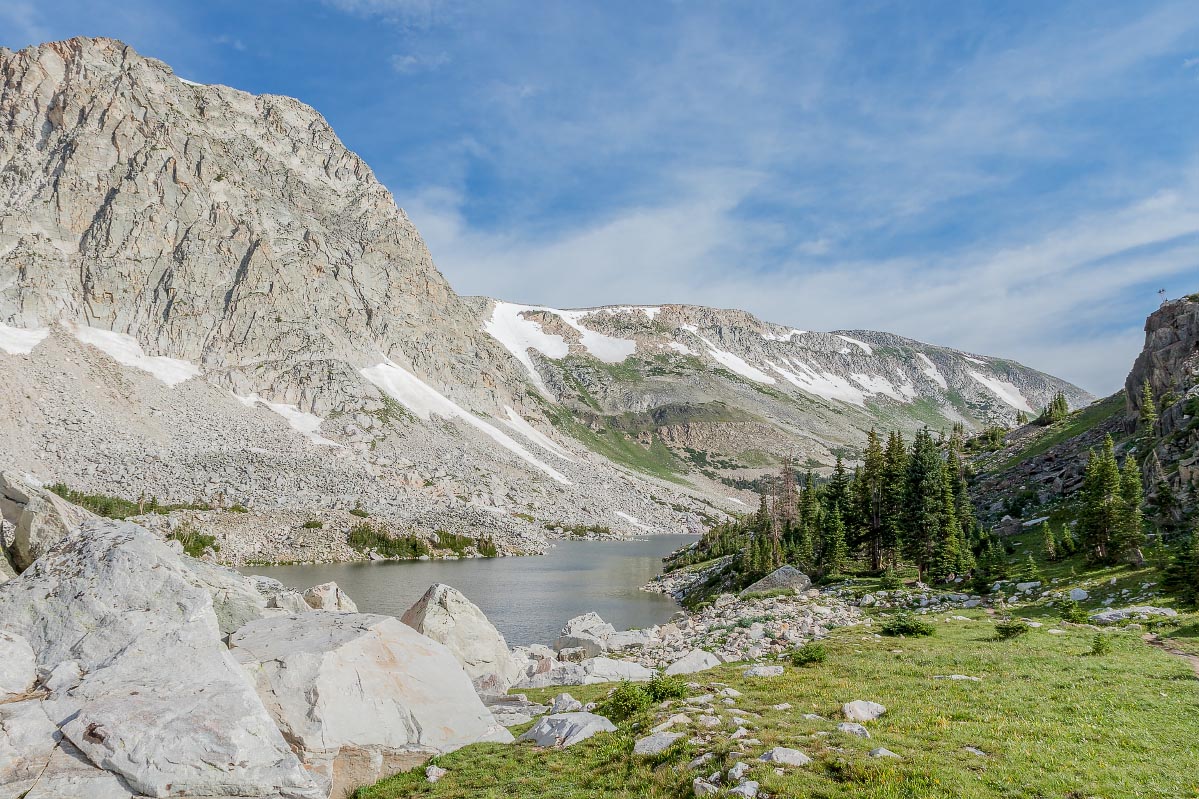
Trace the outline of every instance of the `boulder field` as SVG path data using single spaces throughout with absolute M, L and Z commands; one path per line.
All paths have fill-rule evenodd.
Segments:
M 447 647 L 390 617 L 335 610 L 296 611 L 305 599 L 282 587 L 188 558 L 174 545 L 131 523 L 94 519 L 66 534 L 19 576 L 0 584 L 0 794 L 42 799 L 207 796 L 261 797 L 265 799 L 325 799 L 473 742 L 513 740 L 475 693 L 470 678 Z M 339 605 L 336 587 L 316 592 Z

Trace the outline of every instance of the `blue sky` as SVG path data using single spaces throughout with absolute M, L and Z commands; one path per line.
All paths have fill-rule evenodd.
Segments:
M 1118 388 L 1141 345 L 1143 319 L 1158 303 L 1158 288 L 1174 296 L 1199 290 L 1199 13 L 1194 3 L 1060 2 L 568 2 L 522 3 L 427 0 L 245 0 L 238 2 L 0 0 L 0 44 L 11 48 L 76 35 L 111 35 L 169 63 L 186 79 L 299 97 L 322 112 L 350 148 L 362 155 L 421 229 L 439 266 L 459 292 L 565 307 L 614 303 L 689 302 L 746 309 L 770 320 L 806 329 L 871 328 L 1026 362 L 1103 394 Z

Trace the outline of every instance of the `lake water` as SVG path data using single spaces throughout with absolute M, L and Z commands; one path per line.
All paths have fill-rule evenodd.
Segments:
M 619 630 L 646 627 L 666 621 L 679 607 L 671 598 L 638 590 L 662 570 L 662 556 L 697 539 L 693 536 L 661 535 L 626 541 L 559 541 L 546 555 L 509 558 L 252 567 L 241 570 L 247 574 L 262 574 L 299 589 L 334 580 L 355 602 L 360 611 L 400 616 L 435 583 L 442 582 L 459 590 L 480 607 L 511 645 L 538 643 L 551 644 L 567 619 L 594 610 Z

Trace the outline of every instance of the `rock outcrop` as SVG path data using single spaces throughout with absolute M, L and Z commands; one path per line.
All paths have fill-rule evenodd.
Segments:
M 246 624 L 229 640 L 233 655 L 253 678 L 263 703 L 321 787 L 333 797 L 420 763 L 432 755 L 480 741 L 512 741 L 512 736 L 498 724 L 473 691 L 470 681 L 445 647 L 388 616 L 315 610 L 301 615 L 264 619 Z
M 744 589 L 741 593 L 742 597 L 758 593 L 766 593 L 776 591 L 792 591 L 796 593 L 809 589 L 812 585 L 811 579 L 807 575 L 790 565 L 784 565 Z
M 132 792 L 148 796 L 193 795 L 323 799 L 324 795 L 302 768 L 242 672 L 223 645 L 211 597 L 170 546 L 138 526 L 122 522 L 92 521 L 60 542 L 19 577 L 0 586 L 0 630 L 23 637 L 34 651 L 46 696 L 39 708 L 52 723 L 42 731 L 69 741 L 90 764 L 118 777 Z
M 501 696 L 521 677 L 522 673 L 503 636 L 486 617 L 480 609 L 458 590 L 443 584 L 434 584 L 402 617 L 403 622 L 424 635 L 445 645 L 463 667 L 472 680 L 478 693 Z
M 334 582 L 328 582 L 310 588 L 304 591 L 302 596 L 306 603 L 313 609 L 356 613 L 358 608 L 351 598 Z
M 95 518 L 93 514 L 30 482 L 11 472 L 0 472 L 0 516 L 14 527 L 13 536 L 5 554 L 17 571 L 24 570 L 72 529 L 88 519 Z

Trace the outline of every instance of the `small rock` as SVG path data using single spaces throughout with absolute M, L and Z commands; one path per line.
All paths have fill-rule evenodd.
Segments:
M 449 772 L 445 769 L 434 765 L 430 765 L 425 770 L 426 780 L 431 783 L 436 783 Z
M 932 679 L 939 680 L 964 681 L 980 682 L 982 678 L 958 674 L 953 674 L 951 675 L 935 675 Z
M 636 741 L 633 751 L 634 755 L 645 756 L 650 756 L 659 754 L 667 749 L 685 735 L 681 733 L 673 733 L 665 732 L 657 732 Z
M 574 698 L 570 693 L 560 693 L 553 700 L 550 710 L 551 714 L 578 712 L 582 710 L 582 703 Z
M 869 756 L 879 758 L 887 758 L 902 759 L 899 755 L 883 747 L 879 747 L 869 751 Z
M 871 738 L 869 731 L 862 724 L 851 722 L 843 722 L 838 724 L 837 729 L 844 733 L 864 738 Z
M 697 797 L 710 796 L 715 794 L 719 791 L 716 786 L 702 778 L 695 778 L 693 781 L 693 794 Z
M 760 787 L 758 782 L 751 780 L 746 780 L 730 790 L 730 795 L 749 797 L 757 797 Z
M 797 767 L 807 765 L 811 763 L 811 758 L 802 752 L 798 750 L 785 747 L 776 747 L 759 756 L 759 760 L 765 762 Z
M 886 708 L 881 704 L 866 700 L 857 700 L 843 704 L 842 711 L 844 716 L 851 721 L 863 722 L 876 720 L 886 712 Z
M 784 667 L 780 665 L 763 666 L 756 666 L 746 669 L 743 673 L 743 677 L 749 678 L 752 677 L 774 677 L 781 676 L 784 672 Z

